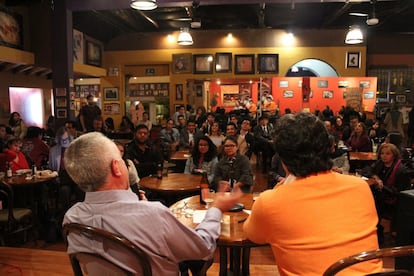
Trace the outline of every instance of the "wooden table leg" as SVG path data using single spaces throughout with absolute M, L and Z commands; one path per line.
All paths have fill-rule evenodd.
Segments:
M 240 268 L 241 252 L 241 248 L 237 247 L 232 249 L 233 260 L 232 262 L 233 270 L 232 268 L 233 274 L 233 276 L 239 276 L 240 274 Z
M 219 250 L 220 266 L 220 270 L 219 275 L 222 276 L 226 276 L 227 274 L 227 247 L 223 246 L 219 246 Z
M 247 276 L 250 274 L 249 267 L 250 251 L 250 247 L 244 247 L 242 253 L 242 275 Z

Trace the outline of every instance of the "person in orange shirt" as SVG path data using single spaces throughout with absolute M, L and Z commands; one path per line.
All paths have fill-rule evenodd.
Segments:
M 332 264 L 341 258 L 361 252 L 378 249 L 376 226 L 378 221 L 374 201 L 368 184 L 360 178 L 354 176 L 340 174 L 332 171 L 332 162 L 329 156 L 330 143 L 328 133 L 322 121 L 310 113 L 302 112 L 285 115 L 278 120 L 274 133 L 275 149 L 278 154 L 287 175 L 293 175 L 271 189 L 264 192 L 258 197 L 253 205 L 251 214 L 244 224 L 244 230 L 248 239 L 259 244 L 270 244 L 281 276 L 305 275 L 310 276 L 320 276 Z M 374 260 L 345 269 L 341 275 L 364 275 L 369 273 L 380 272 L 382 268 L 382 260 Z

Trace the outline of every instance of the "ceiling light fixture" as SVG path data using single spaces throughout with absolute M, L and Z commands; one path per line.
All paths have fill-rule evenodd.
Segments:
M 358 44 L 363 42 L 363 35 L 361 29 L 358 27 L 360 26 L 352 25 L 346 36 L 345 41 L 346 44 Z
M 193 45 L 193 39 L 190 33 L 188 28 L 182 28 L 178 36 L 177 43 L 182 46 L 186 46 Z
M 130 4 L 131 8 L 133 8 L 139 10 L 152 10 L 157 8 L 156 0 L 131 0 Z

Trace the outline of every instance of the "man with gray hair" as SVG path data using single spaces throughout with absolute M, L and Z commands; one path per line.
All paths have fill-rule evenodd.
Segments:
M 103 229 L 125 237 L 148 254 L 151 260 L 152 275 L 178 275 L 179 263 L 186 260 L 205 259 L 211 258 L 216 246 L 216 240 L 219 236 L 222 213 L 228 210 L 238 202 L 242 194 L 238 187 L 230 196 L 223 193 L 217 193 L 213 207 L 208 210 L 204 219 L 195 229 L 188 228 L 179 222 L 169 210 L 159 202 L 138 201 L 136 196 L 129 188 L 128 170 L 115 144 L 100 133 L 94 132 L 83 135 L 74 140 L 66 151 L 64 160 L 66 169 L 69 174 L 82 190 L 86 192 L 85 201 L 76 204 L 66 213 L 63 223 L 79 223 Z M 116 264 L 134 273 L 139 271 L 137 264 L 131 263 L 123 259 L 119 259 L 93 241 L 81 236 L 70 234 L 68 238 L 68 254 L 83 251 L 102 254 Z

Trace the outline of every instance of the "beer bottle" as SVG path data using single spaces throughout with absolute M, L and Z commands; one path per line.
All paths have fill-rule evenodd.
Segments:
M 209 184 L 207 176 L 207 172 L 205 171 L 202 172 L 202 177 L 200 181 L 200 204 L 206 204 L 205 200 L 204 202 L 204 196 L 202 195 L 209 192 Z

